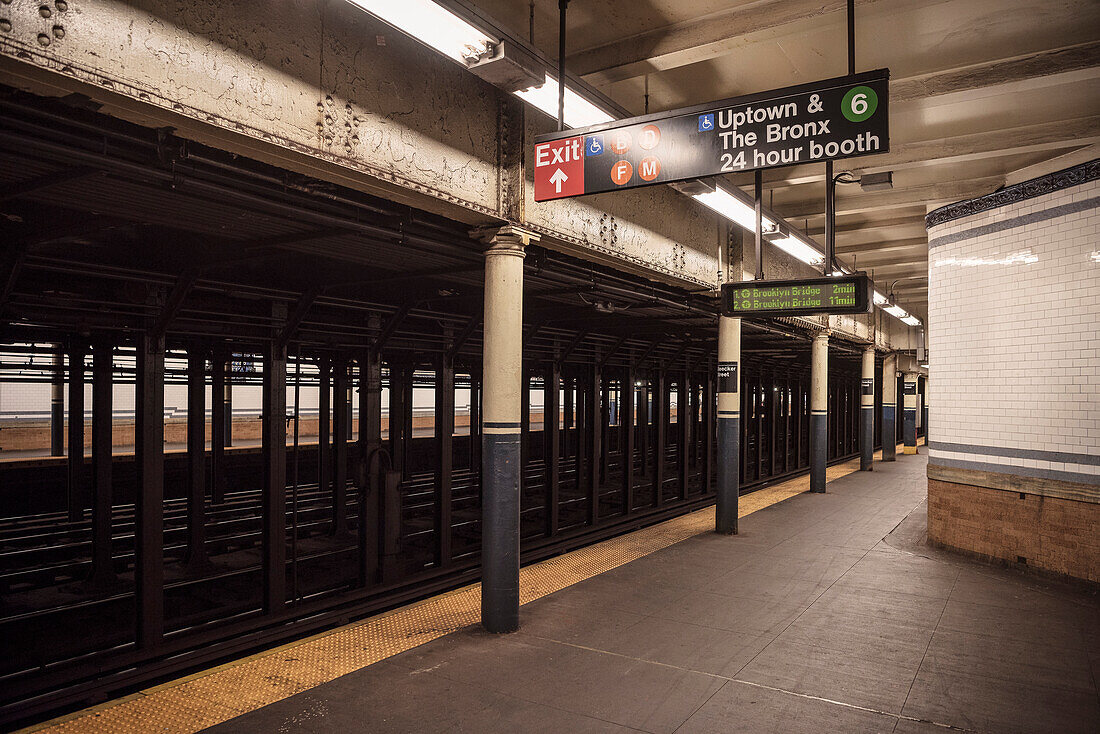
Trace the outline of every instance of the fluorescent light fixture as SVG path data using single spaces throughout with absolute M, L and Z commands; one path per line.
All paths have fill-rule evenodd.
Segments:
M 566 125 L 574 128 L 611 122 L 616 118 L 603 110 L 577 93 L 567 85 L 564 97 L 564 120 Z M 558 114 L 558 81 L 554 76 L 547 74 L 543 85 L 514 92 L 520 98 L 556 119 Z
M 347 0 L 353 4 L 367 11 L 407 34 L 464 65 L 470 60 L 475 60 L 492 48 L 498 41 L 431 0 Z
M 874 304 L 880 306 L 887 303 L 888 299 L 884 295 L 877 291 L 873 291 L 873 300 Z
M 896 305 L 891 304 L 883 309 L 889 314 L 899 319 L 904 319 L 910 315 L 903 309 Z
M 809 265 L 821 265 L 824 261 L 824 255 L 803 240 L 793 235 L 790 235 L 782 239 L 772 242 L 778 247 L 794 257 Z
M 755 205 L 722 188 L 717 188 L 713 191 L 694 195 L 694 199 L 733 221 L 749 232 L 755 234 Z M 806 264 L 817 265 L 824 262 L 824 256 L 815 248 L 801 238 L 793 234 L 788 234 L 783 237 L 771 240 L 773 244 Z M 762 216 L 762 225 L 764 229 L 778 229 L 779 225 L 768 216 Z
M 694 199 L 731 220 L 750 232 L 755 233 L 755 209 L 754 204 L 745 201 L 724 188 L 717 188 L 713 191 L 694 195 Z M 762 216 L 762 227 L 766 229 L 775 228 L 775 222 L 766 216 Z
M 901 318 L 902 322 L 910 325 L 911 326 L 920 326 L 920 320 L 915 316 L 905 316 Z

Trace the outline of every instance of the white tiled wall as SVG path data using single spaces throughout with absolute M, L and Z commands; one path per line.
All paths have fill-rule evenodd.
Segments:
M 1005 467 L 1003 471 L 1089 482 L 1100 479 L 1100 352 L 1100 207 L 1091 202 L 1085 209 L 989 233 L 975 232 L 977 228 L 1100 197 L 1100 180 L 1080 185 L 929 228 L 929 342 L 935 346 L 930 368 L 932 442 L 1073 455 L 1052 457 L 994 456 L 987 452 L 930 451 L 930 459 L 969 459 Z

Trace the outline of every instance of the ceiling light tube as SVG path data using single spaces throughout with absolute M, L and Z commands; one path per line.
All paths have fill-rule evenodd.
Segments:
M 894 304 L 890 304 L 883 309 L 891 315 L 899 319 L 904 319 L 910 315 L 905 310 Z
M 809 265 L 821 265 L 824 261 L 824 255 L 807 242 L 793 235 L 790 235 L 784 238 L 774 241 L 773 244 L 799 260 Z
M 370 13 L 430 47 L 464 65 L 471 60 L 475 60 L 492 48 L 499 41 L 431 0 L 347 0 L 354 5 Z
M 576 128 L 605 123 L 613 121 L 615 117 L 580 95 L 567 85 L 565 92 L 564 108 L 565 124 L 570 127 Z M 553 75 L 547 74 L 545 83 L 541 86 L 515 91 L 515 95 L 557 120 L 558 110 L 558 81 Z
M 694 195 L 693 198 L 718 213 L 733 221 L 751 233 L 755 233 L 755 212 L 754 203 L 746 201 L 727 189 L 719 187 L 713 191 Z M 777 226 L 770 217 L 762 216 L 762 226 L 767 229 Z
M 918 318 L 911 315 L 908 315 L 900 319 L 905 323 L 910 326 L 920 326 L 922 321 Z

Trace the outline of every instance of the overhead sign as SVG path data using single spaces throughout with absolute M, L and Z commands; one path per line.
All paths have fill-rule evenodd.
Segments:
M 540 201 L 739 172 L 881 153 L 889 151 L 888 98 L 889 71 L 885 69 L 588 127 L 538 136 L 535 142 L 535 201 Z
M 869 277 L 864 272 L 851 275 L 825 277 L 813 279 L 764 281 L 750 281 L 727 283 L 722 286 L 722 315 L 736 317 L 764 317 L 871 313 L 873 308 L 872 285 Z

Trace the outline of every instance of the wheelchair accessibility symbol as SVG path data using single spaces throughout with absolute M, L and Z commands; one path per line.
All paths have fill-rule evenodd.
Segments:
M 709 113 L 698 116 L 698 131 L 703 132 L 714 130 L 714 113 Z
M 590 136 L 586 138 L 586 143 L 585 150 L 586 156 L 591 157 L 599 156 L 604 150 L 601 136 Z

